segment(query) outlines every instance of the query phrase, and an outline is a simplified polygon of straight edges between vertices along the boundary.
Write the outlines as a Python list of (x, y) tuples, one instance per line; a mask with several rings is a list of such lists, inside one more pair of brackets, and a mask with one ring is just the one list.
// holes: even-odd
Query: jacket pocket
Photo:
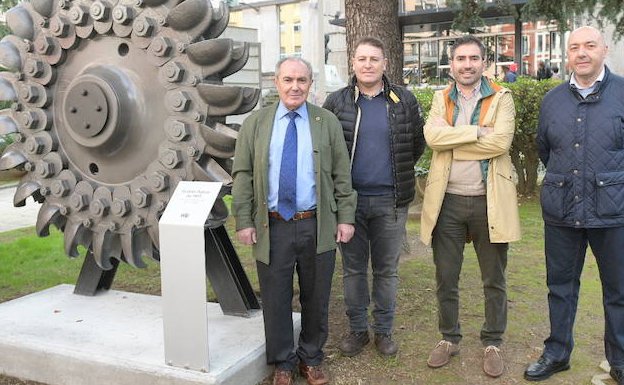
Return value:
[(615, 143), (617, 149), (623, 149), (624, 147), (624, 117), (618, 117), (620, 116), (613, 118), (613, 123)]
[(560, 174), (546, 173), (546, 174), (542, 183), (542, 188), (540, 196), (540, 201), (545, 219), (549, 218), (562, 221), (570, 210), (572, 202), (569, 198), (569, 183), (565, 175)]
[(596, 174), (596, 211), (598, 216), (603, 217), (615, 217), (624, 216), (624, 172), (608, 172)]

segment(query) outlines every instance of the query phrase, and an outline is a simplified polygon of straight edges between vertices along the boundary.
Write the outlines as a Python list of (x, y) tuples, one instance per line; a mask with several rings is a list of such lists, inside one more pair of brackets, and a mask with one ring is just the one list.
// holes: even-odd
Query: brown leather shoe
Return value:
[(280, 369), (276, 368), (274, 372), (273, 385), (294, 385), (293, 375), (292, 371)]
[(315, 366), (308, 366), (301, 362), (299, 364), (299, 371), (301, 376), (306, 379), (309, 385), (324, 385), (329, 383), (329, 376), (324, 371), (321, 365)]
[(435, 347), (432, 351), (427, 361), (427, 365), (432, 368), (437, 368), (441, 367), (449, 363), (451, 357), (459, 353), (459, 344), (454, 344), (449, 341), (442, 340), (437, 343)]
[(488, 376), (496, 378), (502, 375), (504, 370), (504, 364), (501, 353), (500, 349), (495, 346), (491, 345), (486, 347), (484, 351), (483, 370)]

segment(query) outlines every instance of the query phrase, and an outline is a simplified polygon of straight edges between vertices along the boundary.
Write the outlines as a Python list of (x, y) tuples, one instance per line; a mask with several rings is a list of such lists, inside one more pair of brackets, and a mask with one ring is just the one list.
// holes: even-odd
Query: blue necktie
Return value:
[(290, 120), (287, 129), (284, 141), (280, 170), (278, 196), (278, 212), (284, 220), (288, 221), (293, 217), (297, 210), (296, 203), (297, 158), (297, 133), (295, 120), (298, 115), (295, 111), (291, 111), (287, 114)]

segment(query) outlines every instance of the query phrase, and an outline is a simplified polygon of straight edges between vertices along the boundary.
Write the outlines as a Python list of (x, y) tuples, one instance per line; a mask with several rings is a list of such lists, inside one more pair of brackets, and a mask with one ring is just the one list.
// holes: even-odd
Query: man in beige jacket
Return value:
[(421, 240), (432, 247), (436, 268), (437, 294), (439, 306), (439, 329), (443, 337), (433, 349), (427, 363), (431, 368), (446, 366), (452, 356), (459, 353), (459, 343), (462, 337), (458, 313), (459, 294), (458, 285), (465, 243), (473, 241), (481, 272), (485, 298), (485, 320), (481, 332), (481, 338), (484, 348), (483, 370), (488, 376), (497, 377), (503, 373), (504, 365), (500, 351), (507, 320), (505, 268), (506, 270), (508, 243), (520, 239), (520, 228), (516, 192), (511, 162), (508, 152), (513, 139), (515, 111), (510, 91), (491, 82), (482, 75), (485, 68), (485, 48), (479, 39), (469, 35), (457, 39), (451, 49), (451, 70), (455, 83), (435, 94), (429, 117), (424, 129), (425, 138), (433, 153), (423, 204), (421, 224)]

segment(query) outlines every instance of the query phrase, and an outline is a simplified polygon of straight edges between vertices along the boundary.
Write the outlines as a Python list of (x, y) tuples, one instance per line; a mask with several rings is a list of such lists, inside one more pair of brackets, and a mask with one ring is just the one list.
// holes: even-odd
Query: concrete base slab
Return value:
[[(135, 385), (188, 385), (203, 384), (248, 385), (256, 384), (269, 375), (270, 369), (266, 364), (262, 313), (258, 312), (249, 318), (224, 316), (218, 304), (209, 303), (207, 307), (210, 360), (210, 367), (207, 373), (169, 366), (165, 362), (161, 302), (161, 297), (116, 291), (108, 291), (93, 297), (73, 295), (74, 285), (60, 285), (55, 287), (11, 301), (0, 304), (0, 373), (53, 385), (94, 385), (98, 384)], [(300, 332), (300, 315), (294, 312), (295, 336)]]

